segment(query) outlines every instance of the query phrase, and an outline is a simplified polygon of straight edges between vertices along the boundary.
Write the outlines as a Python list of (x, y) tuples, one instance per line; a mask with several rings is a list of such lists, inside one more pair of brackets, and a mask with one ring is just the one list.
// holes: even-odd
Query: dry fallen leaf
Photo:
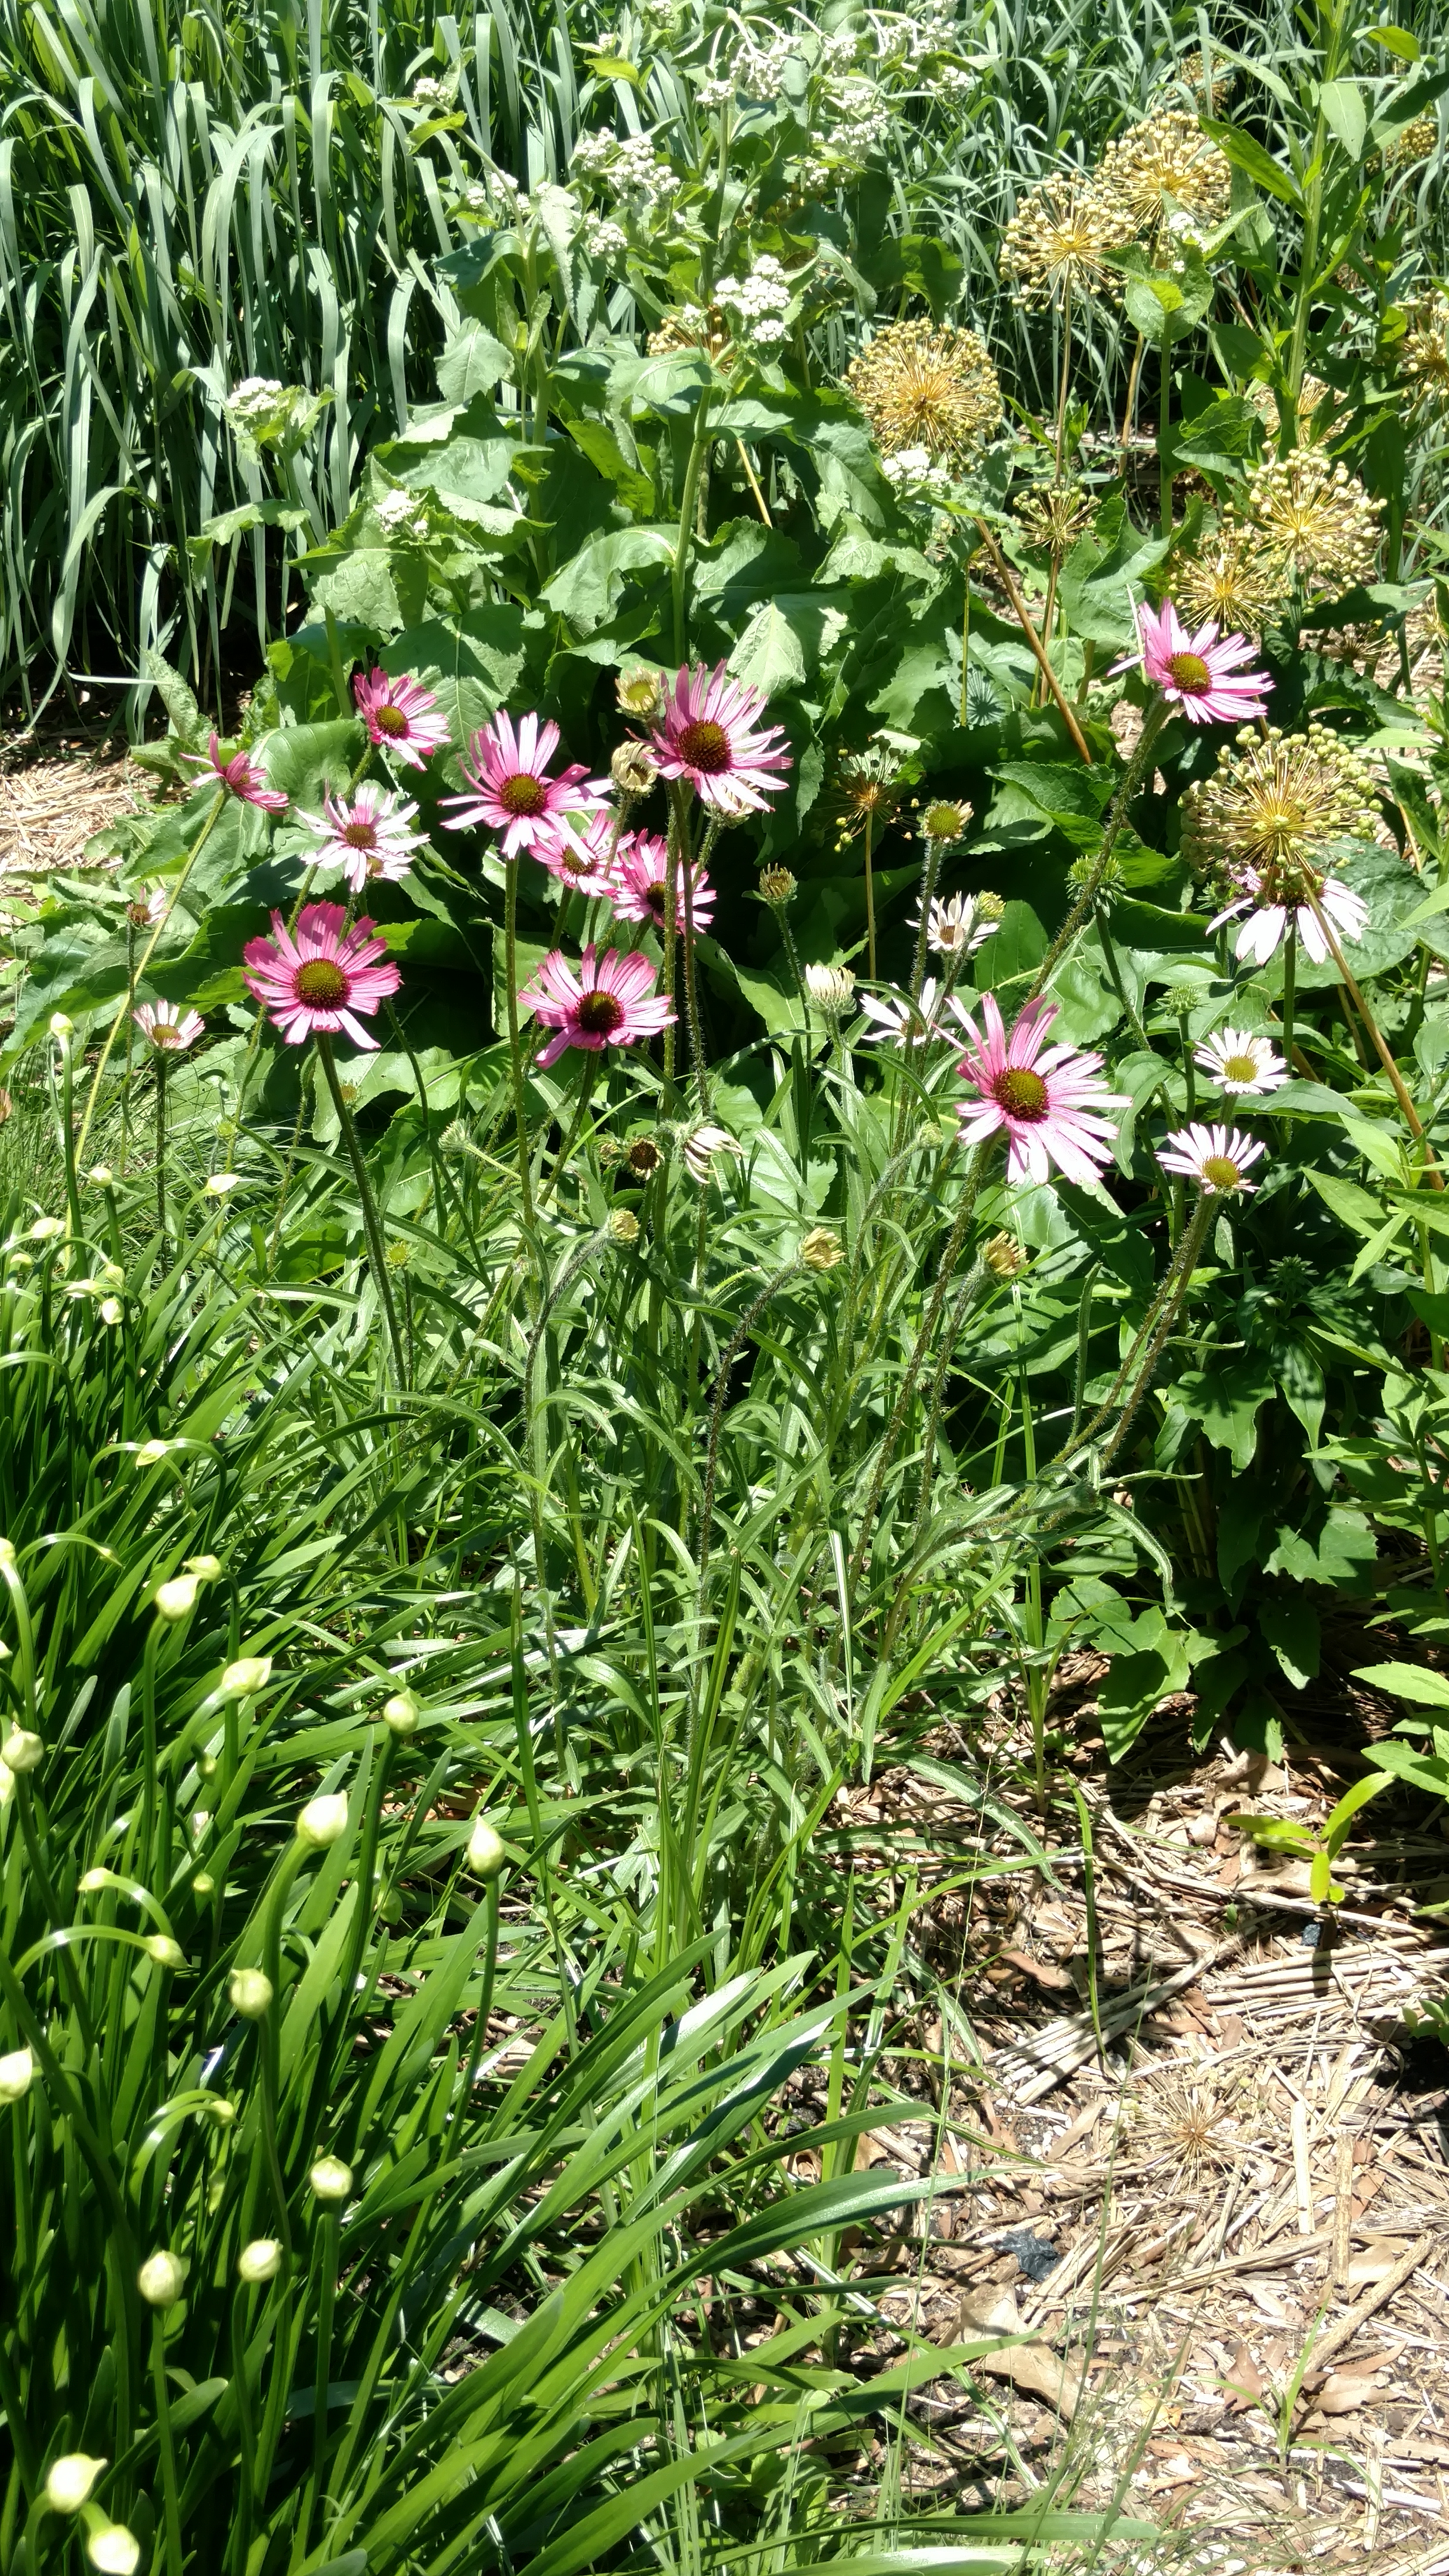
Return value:
[(1246, 2344), (1240, 2341), (1223, 2381), (1230, 2411), (1241, 2411), (1267, 2394), (1267, 2383), (1253, 2359)]
[[(1076, 2362), (1062, 2359), (1041, 2342), (1030, 2342), (982, 2355), (971, 2367), (1009, 2379), (1019, 2388), (1046, 2401), (1069, 2421), (1075, 2412), (1082, 2390), (1082, 2370)], [(1014, 2292), (989, 2289), (960, 2298), (960, 2334), (966, 2341), (979, 2332), (1019, 2334), (1024, 2328)]]

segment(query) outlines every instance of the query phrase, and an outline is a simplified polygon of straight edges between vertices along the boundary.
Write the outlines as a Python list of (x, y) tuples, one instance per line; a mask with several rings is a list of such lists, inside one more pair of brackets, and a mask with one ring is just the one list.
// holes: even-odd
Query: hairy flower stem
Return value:
[(107, 1064), (122, 1026), (128, 1025), (136, 994), (163, 931), (168, 925), (191, 872), (202, 853), (226, 800), (227, 789), (219, 786), (197, 838), (180, 873), (165, 912), (160, 916), (140, 957), (128, 979), (121, 1005), (111, 1024), (95, 1068), (75, 1150), (75, 1165), (81, 1165)]
[(521, 1198), (524, 1226), (531, 1231), (534, 1218), (530, 1171), (530, 1156), (525, 1091), (518, 1018), (516, 936), (518, 861), (516, 856), (505, 858), (505, 985), (510, 1072), (514, 1098)]
[(154, 1070), (156, 1093), (156, 1199), (158, 1228), (164, 1237), (166, 1229), (165, 1159), (166, 1153), (166, 1063), (164, 1055), (158, 1050), (155, 1055)]
[(1164, 310), (1160, 354), (1160, 380), (1159, 417), (1157, 437), (1159, 473), (1160, 537), (1164, 543), (1171, 538), (1173, 523), (1172, 475), (1168, 439), (1170, 421), (1172, 332), (1170, 315)]
[(551, 1285), (546, 1290), (526, 1348), (522, 1388), (525, 1431), (531, 1455), (526, 1487), (535, 1555), (535, 1580), (543, 1599), (546, 1647), (551, 1681), (556, 1677), (557, 1655), (551, 1595), (546, 1579), (546, 1537), (542, 1518), (541, 1497), (547, 1473), (547, 1455), (541, 1415), (536, 1422), (533, 1394), (534, 1371), (544, 1331), (556, 1305), (577, 1276), (611, 1240), (606, 1227), (576, 1246), (561, 1264)]
[(995, 1137), (978, 1144), (966, 1171), (961, 1203), (944, 1251), (933, 1294), (914, 1346), (882, 1442), (850, 1566), (851, 1585), (859, 1580), (867, 1557), (886, 1478), (901, 1436), (920, 1374), (931, 1347), (944, 1302), (962, 1253)]
[(876, 926), (873, 881), (873, 811), (867, 810), (864, 821), (864, 879), (867, 929), (867, 953), (868, 975), (873, 983), (876, 978)]
[(1101, 1471), (1105, 1476), (1123, 1447), (1139, 1409), (1150, 1388), (1162, 1354), (1177, 1319), (1185, 1293), (1202, 1248), (1216, 1202), (1206, 1192), (1201, 1197), (1183, 1239), (1174, 1290), (1164, 1307), (1158, 1328), (1145, 1355), (1115, 1433), (1102, 1456)]
[(1309, 894), (1309, 903), (1344, 985), (1385, 1070), (1403, 1116), (1416, 1141), (1426, 1146), (1426, 1172), (1432, 1186), (1442, 1191), (1445, 1187), (1443, 1176), (1431, 1150), (1427, 1148), (1424, 1129), (1412, 1099), (1374, 1017), (1348, 965), (1337, 936), (1317, 897)]
[(400, 1388), (406, 1386), (408, 1378), (405, 1355), (392, 1298), (381, 1226), (356, 1131), (337, 1076), (329, 1036), (317, 1030), (314, 1041), (359, 1192), (365, 1239), (378, 1297), (386, 1319)]
[(703, 387), (697, 409), (693, 439), (684, 477), (677, 536), (671, 571), (674, 647), (676, 662), (682, 666), (687, 660), (688, 634), (686, 600), (687, 571), (694, 524), (696, 499), (709, 443), (708, 416), (714, 388), (712, 382)]
[(1137, 1012), (1128, 994), (1115, 944), (1111, 936), (1106, 905), (1102, 905), (1097, 911), (1095, 924), (1103, 956), (1111, 982), (1133, 1035), (1144, 1052), (1151, 1052), (1150, 1042)]
[(745, 1311), (721, 1359), (717, 1373), (711, 1408), (706, 1470), (697, 1554), (699, 1597), (702, 1610), (710, 1550), (716, 1485), (719, 1440), (730, 1372), (753, 1327), (783, 1285), (800, 1267), (797, 1256), (779, 1268)]
[[(1089, 1422), (1074, 1434), (1052, 1463), (1058, 1467), (1066, 1463), (1103, 1428), (1111, 1416), (1169, 1300), (1175, 1309), (1189, 1263), (1196, 1264), (1201, 1239), (1194, 1245), (1192, 1225), (1179, 1240), (1165, 1274), (1107, 1394)], [(1208, 1202), (1204, 1197), (1192, 1223)]]
[(546, 1204), (569, 1163), (585, 1119), (599, 1065), (599, 1053), (586, 1050), (580, 1074), (578, 1092), (571, 1121), (552, 1171), (543, 1185), (538, 1202), (540, 1209)]
[(1165, 699), (1160, 698), (1148, 714), (1138, 746), (1109, 809), (1099, 852), (1088, 882), (1049, 949), (1033, 981), (1028, 1000), (1038, 999), (1055, 969), (1095, 907), (1097, 897), (1130, 805), (1137, 793), (1170, 710)]
[(919, 887), (919, 926), (912, 971), (911, 999), (918, 1002), (923, 984), (927, 959), (930, 905), (935, 893), (944, 845), (927, 835)]
[(686, 1009), (690, 1040), (691, 1066), (703, 1116), (708, 1117), (711, 1105), (697, 994), (693, 912), (693, 869), (686, 794), (680, 782), (670, 783), (679, 856), (678, 875), (683, 892), (683, 944)]
[(1062, 717), (1075, 748), (1085, 764), (1092, 765), (1092, 756), (1074, 710), (1066, 697), (1008, 566), (986, 522), (978, 518), (976, 523), (997, 578), (1004, 589), (1023, 635)]

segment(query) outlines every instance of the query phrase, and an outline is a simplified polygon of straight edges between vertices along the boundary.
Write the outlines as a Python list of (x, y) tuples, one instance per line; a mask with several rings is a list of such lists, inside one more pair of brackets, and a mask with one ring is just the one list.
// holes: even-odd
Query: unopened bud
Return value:
[(466, 1849), (466, 1865), (472, 1874), (486, 1881), (494, 1879), (503, 1868), (506, 1856), (502, 1841), (496, 1830), (481, 1812), (473, 1820)]
[(98, 1163), (89, 1169), (87, 1179), (93, 1185), (103, 1188), (110, 1188), (113, 1184), (113, 1173), (110, 1166)]
[(649, 794), (658, 776), (657, 764), (645, 745), (632, 741), (621, 744), (612, 755), (610, 766), (611, 777), (626, 805), (637, 802)]
[(797, 890), (797, 879), (787, 867), (775, 866), (762, 871), (757, 882), (757, 891), (762, 901), (772, 908), (779, 909), (789, 905)]
[(31, 2049), (27, 2046), (0, 2056), (0, 2104), (12, 2104), (21, 2100), (30, 2088), (35, 2076), (35, 2062)]
[(230, 1697), (243, 1697), (253, 1695), (265, 1687), (270, 1677), (272, 1666), (272, 1658), (251, 1656), (238, 1659), (224, 1668), (220, 1685), (221, 1692)]
[(58, 1042), (66, 1041), (73, 1035), (74, 1023), (65, 1013), (57, 1011), (51, 1015), (49, 1022), (49, 1034)]
[(138, 1467), (148, 1467), (161, 1462), (170, 1454), (172, 1444), (164, 1439), (153, 1438), (138, 1445), (135, 1451), (135, 1462)]
[(123, 1308), (121, 1302), (113, 1296), (108, 1296), (99, 1303), (98, 1312), (101, 1322), (108, 1327), (113, 1328), (120, 1325), (123, 1319)]
[(221, 1562), (216, 1556), (209, 1554), (202, 1554), (185, 1560), (186, 1567), (202, 1581), (213, 1581), (218, 1579), (224, 1571)]
[(609, 1232), (614, 1241), (623, 1245), (631, 1245), (637, 1242), (641, 1231), (638, 1218), (631, 1210), (622, 1207), (612, 1210), (609, 1219)]
[(237, 2117), (236, 2107), (231, 2101), (223, 2097), (216, 2097), (205, 2103), (204, 2114), (219, 2128), (229, 2128)]
[(1018, 1276), (1025, 1266), (1025, 1257), (1012, 1237), (1003, 1232), (996, 1232), (983, 1244), (981, 1258), (994, 1275), (1004, 1280), (1011, 1280)]
[(325, 1849), (337, 1842), (346, 1829), (348, 1818), (348, 1801), (345, 1794), (323, 1794), (308, 1802), (299, 1813), (295, 1829), (298, 1840), (308, 1849)]
[(257, 2021), (267, 2012), (273, 2000), (274, 1989), (271, 1980), (259, 1969), (237, 1968), (230, 1973), (228, 1981), (228, 1996), (233, 2009), (244, 2018)]
[(976, 899), (976, 912), (979, 920), (999, 925), (1004, 916), (1005, 900), (998, 894), (988, 890), (979, 894)]
[(265, 2238), (250, 2241), (241, 2251), (237, 2260), (238, 2277), (245, 2283), (255, 2285), (272, 2280), (281, 2268), (282, 2246), (278, 2240)]
[(341, 2203), (351, 2195), (353, 2184), (353, 2170), (340, 2158), (328, 2156), (320, 2159), (311, 2167), (308, 2178), (310, 2187), (316, 2198), (327, 2204)]
[(169, 1969), (183, 1969), (186, 1964), (185, 1955), (178, 1943), (169, 1936), (158, 1934), (145, 1939), (143, 1946), (147, 1955), (158, 1964)]
[(411, 1692), (405, 1690), (392, 1696), (385, 1702), (382, 1712), (383, 1722), (394, 1735), (401, 1737), (411, 1734), (417, 1727), (420, 1715), (419, 1703)]
[(155, 1607), (158, 1614), (169, 1622), (178, 1621), (187, 1615), (194, 1606), (199, 1586), (199, 1578), (191, 1573), (184, 1573), (159, 1584), (155, 1597)]
[(216, 1881), (209, 1872), (198, 1872), (192, 1881), (192, 1887), (195, 1894), (200, 1897), (207, 1897), (215, 1892)]
[(182, 2297), (188, 2267), (182, 2259), (167, 2251), (157, 2251), (143, 2262), (137, 2276), (137, 2285), (144, 2300), (150, 2305), (163, 2311), (175, 2305)]
[(616, 699), (621, 712), (639, 721), (648, 721), (661, 713), (665, 702), (665, 688), (661, 673), (643, 666), (636, 666), (621, 674), (616, 684)]
[(844, 1259), (844, 1251), (838, 1235), (827, 1227), (817, 1227), (806, 1234), (799, 1247), (799, 1259), (804, 1266), (813, 1271), (821, 1273), (830, 1271)]
[(14, 1793), (15, 1775), (4, 1761), (0, 1759), (0, 1812), (9, 1805)]
[(106, 2459), (79, 2453), (62, 2455), (53, 2462), (46, 2476), (44, 2487), (44, 2500), (52, 2511), (68, 2514), (78, 2512), (87, 2501), (99, 2476), (107, 2465)]
[(211, 1175), (204, 1186), (204, 1195), (216, 1199), (223, 1199), (242, 1184), (242, 1175), (228, 1172)]
[(34, 1771), (42, 1761), (45, 1748), (40, 1734), (16, 1725), (0, 1745), (0, 1756), (13, 1774), (20, 1775)]
[(66, 1230), (64, 1221), (54, 1216), (42, 1216), (33, 1223), (29, 1229), (30, 1240), (45, 1242), (50, 1241), (64, 1235)]
[(100, 2524), (88, 2533), (86, 2544), (87, 2557), (102, 2576), (134, 2576), (141, 2557), (140, 2543), (129, 2529), (119, 2523)]

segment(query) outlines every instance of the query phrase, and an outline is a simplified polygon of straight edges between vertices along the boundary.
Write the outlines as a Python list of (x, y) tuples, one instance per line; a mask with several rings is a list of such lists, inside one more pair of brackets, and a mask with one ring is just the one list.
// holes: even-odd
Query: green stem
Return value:
[(58, 1037), (61, 1062), (61, 1122), (68, 1208), (72, 1235), (78, 1242), (82, 1235), (82, 1222), (78, 1192), (77, 1165), (73, 1129), (73, 1049), (71, 1033)]
[(167, 2576), (184, 2576), (176, 2455), (165, 2366), (163, 2313), (156, 2311), (153, 2318), (152, 2369), (163, 2492)]
[[(868, 978), (874, 983), (877, 974), (876, 929), (873, 884), (873, 813), (867, 809), (864, 831), (864, 870), (867, 935)], [(964, 670), (964, 644), (963, 640), (963, 674)]]
[(1296, 913), (1289, 911), (1285, 941), (1284, 978), (1281, 1008), (1285, 1065), (1291, 1077), (1293, 1071), (1297, 940)]
[(1161, 378), (1158, 432), (1160, 535), (1164, 543), (1170, 539), (1173, 527), (1172, 480), (1168, 441), (1170, 420), (1171, 368), (1171, 336), (1169, 319), (1165, 314), (1160, 356)]
[(156, 1088), (156, 1194), (158, 1227), (164, 1237), (166, 1227), (165, 1162), (166, 1136), (166, 1065), (164, 1055), (157, 1051), (154, 1060), (154, 1072)]
[(1148, 1349), (1119, 1424), (1100, 1462), (1104, 1477), (1124, 1445), (1137, 1412), (1151, 1385), (1160, 1357), (1176, 1321), (1188, 1285), (1199, 1256), (1216, 1203), (1215, 1198), (1203, 1193), (1184, 1237), (1180, 1253), (1175, 1291), (1165, 1305), (1159, 1327)]
[(517, 1004), (516, 925), (518, 862), (516, 856), (505, 859), (505, 978), (508, 1039), (516, 1125), (522, 1210), (526, 1228), (533, 1227), (533, 1209), (526, 1104)]
[(219, 786), (195, 844), (190, 851), (165, 912), (159, 918), (136, 967), (128, 979), (126, 992), (108, 1033), (93, 1076), (74, 1156), (75, 1165), (80, 1166), (106, 1068), (121, 1027), (127, 1023), (139, 987), (161, 935), (169, 922), (193, 868), (204, 849), (225, 802), (228, 790)]
[(378, 1297), (386, 1319), (400, 1386), (407, 1384), (406, 1360), (393, 1304), (380, 1223), (356, 1132), (337, 1075), (329, 1036), (317, 1030), (315, 1044), (358, 1187), (366, 1242)]
[(678, 878), (683, 891), (684, 931), (683, 943), (686, 1008), (691, 1050), (691, 1066), (703, 1114), (709, 1116), (710, 1099), (698, 1004), (693, 921), (693, 865), (684, 788), (676, 782), (672, 791), (678, 807), (678, 836), (680, 853)]
[(1170, 711), (1166, 700), (1162, 698), (1149, 710), (1137, 749), (1109, 809), (1102, 842), (1094, 868), (1083, 891), (1057, 935), (1035, 977), (1028, 1000), (1036, 1000), (1044, 990), (1054, 970), (1094, 908), (1113, 850)]
[(694, 434), (685, 475), (671, 577), (675, 660), (682, 668), (686, 662), (688, 647), (686, 603), (686, 578), (693, 535), (696, 498), (708, 444), (708, 415), (714, 388), (711, 382), (702, 389), (696, 415)]
[(546, 1204), (567, 1166), (581, 1131), (600, 1063), (601, 1050), (584, 1052), (574, 1113), (553, 1169), (541, 1191), (539, 1201), (540, 1208)]

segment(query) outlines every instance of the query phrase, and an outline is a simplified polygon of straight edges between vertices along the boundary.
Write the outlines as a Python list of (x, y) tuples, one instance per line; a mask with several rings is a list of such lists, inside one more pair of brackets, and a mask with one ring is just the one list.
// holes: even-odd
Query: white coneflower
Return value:
[(911, 1046), (922, 1044), (943, 1034), (937, 1015), (941, 994), (935, 978), (926, 978), (917, 1001), (901, 992), (878, 996), (862, 993), (859, 997), (860, 1008), (867, 1018), (877, 1024), (864, 1032), (864, 1042), (896, 1043)]
[(717, 1124), (706, 1122), (693, 1129), (683, 1141), (683, 1158), (691, 1177), (701, 1186), (706, 1185), (712, 1176), (715, 1159), (720, 1156), (741, 1157), (743, 1149), (735, 1137)]
[(1267, 1039), (1229, 1027), (1213, 1035), (1195, 1050), (1194, 1062), (1226, 1092), (1247, 1095), (1265, 1094), (1278, 1088), (1290, 1078), (1282, 1058)]
[(854, 992), (855, 980), (853, 972), (849, 967), (810, 963), (804, 969), (804, 979), (808, 997), (828, 1020), (837, 1021), (849, 1006)]
[(1235, 1129), (1196, 1123), (1183, 1130), (1171, 1133), (1157, 1156), (1164, 1170), (1193, 1179), (1206, 1196), (1228, 1197), (1250, 1194), (1256, 1186), (1245, 1175), (1267, 1150), (1263, 1143)]
[[(942, 957), (966, 959), (977, 951), (999, 929), (999, 905), (995, 917), (989, 908), (997, 899), (958, 894), (947, 899), (931, 898), (927, 915), (927, 945)], [(914, 917), (912, 926), (920, 929), (920, 913)]]

